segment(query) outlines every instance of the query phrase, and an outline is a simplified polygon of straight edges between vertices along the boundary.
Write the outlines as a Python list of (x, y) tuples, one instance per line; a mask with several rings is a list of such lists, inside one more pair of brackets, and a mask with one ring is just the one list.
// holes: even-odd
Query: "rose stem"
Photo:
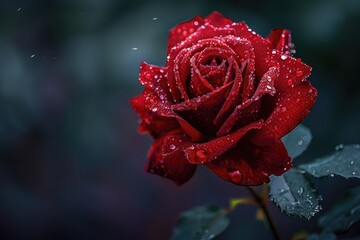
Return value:
[[(280, 235), (278, 231), (275, 226), (273, 221), (263, 200), (255, 190), (251, 187), (247, 187), (248, 190), (256, 201), (259, 206), (263, 211), (264, 212), (268, 223), (275, 239), (277, 240), (281, 240)], [(264, 187), (266, 187), (265, 185)]]

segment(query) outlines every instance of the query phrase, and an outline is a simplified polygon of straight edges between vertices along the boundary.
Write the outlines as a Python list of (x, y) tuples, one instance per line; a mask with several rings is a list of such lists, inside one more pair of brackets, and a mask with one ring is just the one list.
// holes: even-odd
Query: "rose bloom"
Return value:
[(236, 23), (216, 12), (205, 18), (198, 16), (171, 29), (169, 36), (167, 61), (165, 67), (154, 66), (143, 62), (140, 67), (139, 81), (145, 88), (144, 92), (129, 101), (140, 118), (139, 132), (148, 133), (155, 139), (148, 154), (147, 171), (170, 179), (180, 186), (191, 178), (199, 164), (204, 165), (224, 180), (239, 185), (259, 185), (269, 181), (269, 175), (281, 175), (293, 165), (281, 138), (295, 128), (307, 116), (315, 101), (318, 92), (307, 79), (312, 69), (300, 60), (292, 57), (293, 49), (290, 30), (274, 29), (266, 39), (262, 37), (248, 27), (244, 22)]

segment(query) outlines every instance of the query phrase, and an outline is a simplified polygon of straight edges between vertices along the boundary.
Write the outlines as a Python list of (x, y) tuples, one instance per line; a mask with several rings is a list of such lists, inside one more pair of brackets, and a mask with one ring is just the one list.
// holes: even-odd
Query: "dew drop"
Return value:
[(344, 146), (343, 144), (340, 144), (336, 146), (335, 149), (337, 151), (341, 150), (345, 147)]
[(288, 109), (286, 107), (282, 107), (281, 110), (283, 112), (284, 112)]
[(152, 110), (154, 112), (156, 112), (158, 110), (155, 106)]
[(29, 57), (33, 58), (35, 57), (35, 54), (34, 54)]
[(207, 157), (207, 153), (206, 151), (201, 149), (202, 150), (198, 150), (196, 153), (196, 155), (197, 159), (198, 159), (202, 162), (206, 161), (208, 156)]
[(22, 8), (18, 8), (17, 11), (20, 11), (21, 9)]
[(351, 161), (350, 164), (353, 165), (354, 163), (354, 161)]
[(334, 174), (330, 174), (330, 177), (334, 177)]
[(176, 148), (175, 145), (171, 144), (170, 147), (171, 150), (174, 150)]
[(155, 17), (151, 19), (153, 20), (154, 21), (155, 21), (159, 18)]
[(289, 86), (293, 85), (293, 82), (290, 78), (287, 82), (287, 83)]
[(353, 173), (352, 171), (352, 175), (355, 175), (356, 174), (355, 170)]
[(276, 54), (277, 51), (276, 50), (272, 50), (272, 54)]
[(229, 172), (229, 176), (232, 181), (236, 183), (240, 183), (242, 179), (242, 176), (239, 170), (235, 170), (237, 171)]
[(298, 141), (298, 145), (301, 146), (303, 144), (303, 140), (299, 140), (301, 141)]
[(139, 49), (137, 47), (133, 47), (132, 50), (135, 51)]
[(282, 56), (281, 54), (281, 59), (284, 60), (285, 60), (289, 57), (287, 55), (283, 54)]
[(299, 77), (303, 76), (303, 72), (300, 70), (296, 72), (296, 76)]

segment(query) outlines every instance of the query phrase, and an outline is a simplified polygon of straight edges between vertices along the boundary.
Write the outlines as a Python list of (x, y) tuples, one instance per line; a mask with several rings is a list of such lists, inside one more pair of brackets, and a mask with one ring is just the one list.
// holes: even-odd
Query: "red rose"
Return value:
[(146, 87), (144, 92), (131, 100), (131, 104), (142, 120), (138, 130), (143, 133), (149, 132), (155, 140), (149, 152), (146, 171), (171, 179), (180, 186), (192, 177), (198, 164), (203, 164), (224, 180), (239, 185), (258, 185), (269, 181), (269, 175), (281, 175), (293, 165), (281, 138), (297, 126), (309, 112), (316, 99), (317, 91), (307, 80), (310, 74), (311, 68), (290, 55), (292, 46), (290, 30), (274, 29), (267, 38), (263, 38), (250, 29), (244, 22), (236, 23), (215, 11), (205, 19), (198, 16), (189, 21), (181, 23), (170, 31), (166, 67), (153, 66), (143, 62), (140, 67), (139, 82)]

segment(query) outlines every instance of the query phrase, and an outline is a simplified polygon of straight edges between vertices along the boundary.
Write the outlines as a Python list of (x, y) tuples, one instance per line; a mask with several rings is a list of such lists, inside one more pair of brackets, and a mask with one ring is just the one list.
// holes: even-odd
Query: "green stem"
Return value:
[(273, 221), (263, 200), (255, 190), (251, 187), (247, 187), (248, 190), (256, 201), (259, 206), (263, 211), (265, 214), (266, 218), (271, 230), (275, 240), (281, 240), (280, 235), (276, 227), (275, 226)]

